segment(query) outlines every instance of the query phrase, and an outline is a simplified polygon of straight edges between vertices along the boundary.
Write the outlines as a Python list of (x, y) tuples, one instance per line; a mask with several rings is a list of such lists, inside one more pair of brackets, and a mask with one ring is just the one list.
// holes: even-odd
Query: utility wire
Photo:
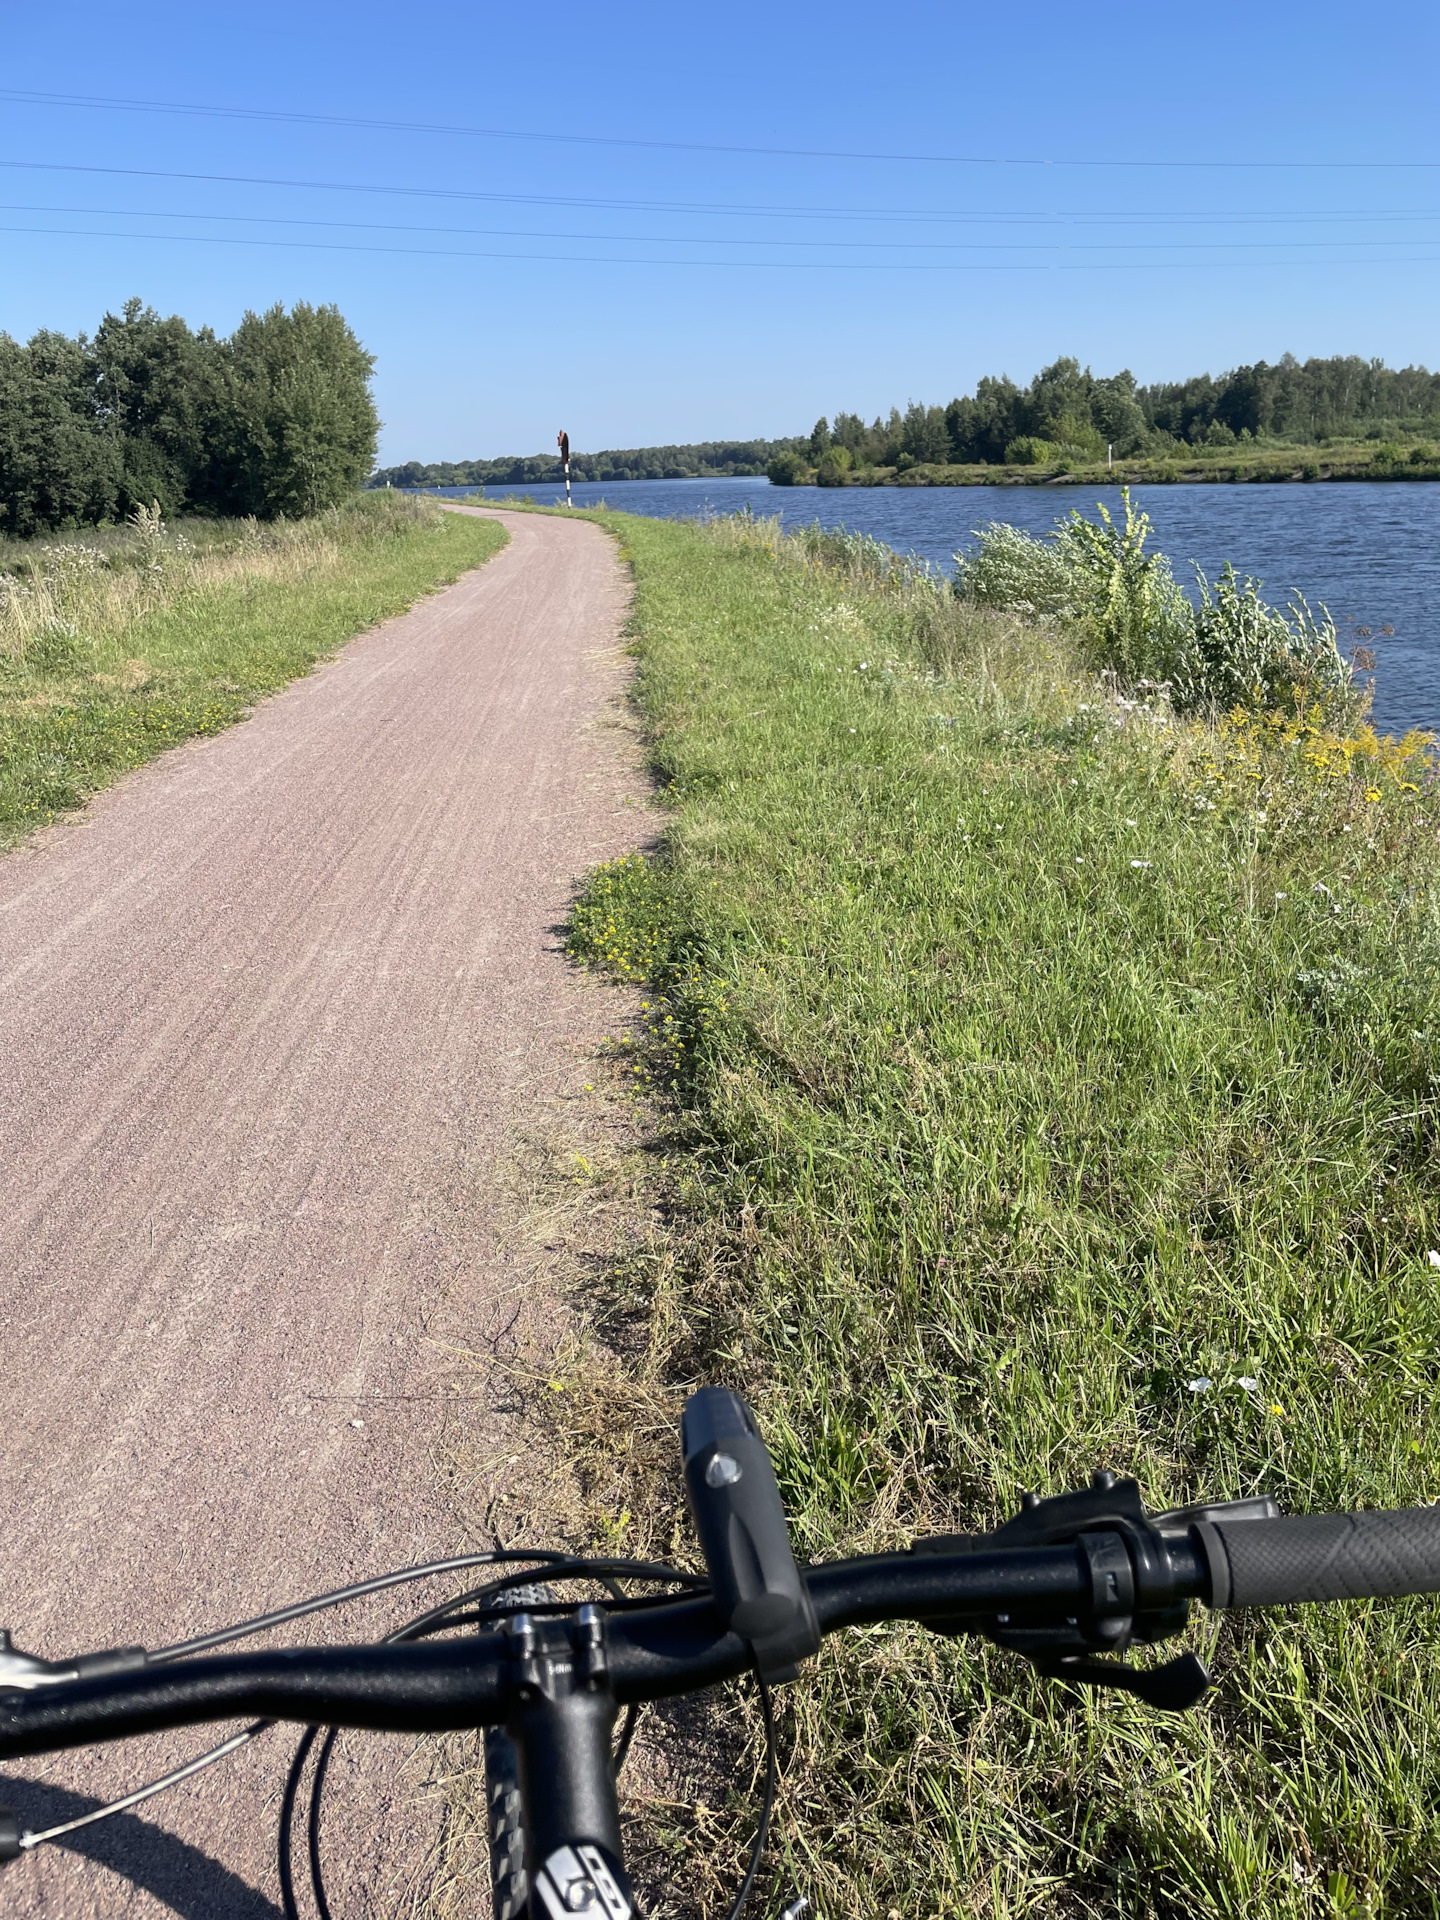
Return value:
[(1247, 171), (1378, 170), (1440, 170), (1440, 160), (1163, 160), (1144, 158), (1041, 158), (988, 155), (818, 149), (669, 140), (634, 136), (592, 135), (545, 130), (484, 127), (454, 123), (428, 123), (282, 110), (156, 101), (0, 88), (0, 98), (27, 105), (160, 114), (281, 124), (353, 128), (372, 131), (676, 152), (937, 165), (1058, 169)]
[[(589, 243), (620, 243), (698, 246), (718, 244), (736, 248), (752, 247), (941, 252), (1171, 252), (1183, 249), (1194, 252), (1325, 249), (1364, 250), (1396, 244), (1394, 238), (1355, 240), (1321, 239), (1282, 240), (1066, 241), (979, 241), (859, 240), (596, 233), (504, 228), (437, 227), (400, 223), (360, 222), (262, 214), (246, 215), (192, 211), (180, 212), (141, 208), (79, 207), (0, 202), (0, 211), (75, 216), (130, 217), (158, 220), (199, 221), (422, 235), (493, 237)], [(155, 235), (159, 238), (207, 237)], [(1433, 236), (1421, 236), (1423, 243), (1431, 243)]]
[(717, 217), (905, 222), (920, 224), (986, 223), (1098, 225), (1243, 223), (1298, 224), (1325, 221), (1360, 222), (1440, 219), (1440, 209), (1190, 209), (1178, 212), (1069, 212), (1057, 209), (946, 209), (854, 208), (778, 203), (774, 204), (664, 200), (507, 193), (492, 191), (106, 166), (0, 157), (0, 169), (66, 173), (368, 195), (514, 205), (661, 213), (690, 213)]
[[(949, 262), (945, 263), (686, 260), (567, 253), (563, 254), (485, 250), (392, 247), (353, 243), (260, 238), (226, 235), (190, 235), (6, 225), (0, 233), (147, 241), (165, 244), (189, 244), (394, 255), (423, 258), (445, 258), (551, 262), (573, 265), (719, 269), (729, 272), (746, 271), (920, 273), (1003, 272), (1138, 272), (1169, 269), (1192, 270), (1185, 261), (1121, 262)], [(1380, 257), (1367, 262), (1367, 266), (1440, 263), (1440, 254)]]

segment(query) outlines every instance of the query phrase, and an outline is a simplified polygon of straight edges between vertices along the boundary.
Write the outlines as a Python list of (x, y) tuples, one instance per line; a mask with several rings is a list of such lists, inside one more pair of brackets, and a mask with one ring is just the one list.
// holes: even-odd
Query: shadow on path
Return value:
[[(279, 1907), (206, 1854), (135, 1814), (125, 1812), (52, 1843), (96, 1862), (163, 1901), (182, 1920), (281, 1920)], [(102, 1803), (97, 1798), (4, 1774), (0, 1779), (0, 1799), (18, 1815), (22, 1829), (40, 1830), (91, 1812)], [(8, 1870), (11, 1875), (24, 1872), (24, 1863), (17, 1860)]]

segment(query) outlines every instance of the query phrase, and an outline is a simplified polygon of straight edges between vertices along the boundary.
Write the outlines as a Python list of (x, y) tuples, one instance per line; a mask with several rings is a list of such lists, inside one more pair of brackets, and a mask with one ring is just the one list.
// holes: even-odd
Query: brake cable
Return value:
[[(491, 1550), (393, 1571), (147, 1654), (147, 1665), (168, 1662), (249, 1636), (285, 1622), (396, 1586), (473, 1566), (518, 1561), (549, 1563), (565, 1561), (571, 1557), (554, 1550)], [(66, 1822), (38, 1831), (26, 1831), (19, 1836), (19, 1847), (25, 1852), (129, 1809), (203, 1771), (243, 1747), (276, 1722), (262, 1718), (189, 1761), (125, 1795)]]

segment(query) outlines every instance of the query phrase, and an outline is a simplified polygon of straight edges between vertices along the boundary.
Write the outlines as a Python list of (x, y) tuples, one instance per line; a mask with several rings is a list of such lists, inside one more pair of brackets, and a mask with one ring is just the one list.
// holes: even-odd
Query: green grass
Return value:
[[(1151, 1506), (1270, 1490), (1291, 1510), (1410, 1504), (1440, 1496), (1435, 1380), (1440, 1358), (1435, 1057), (1440, 1028), (1439, 798), (1414, 761), (1290, 743), (1260, 749), (1123, 706), (1077, 671), (1065, 638), (856, 572), (765, 533), (607, 515), (635, 570), (638, 692), (668, 813), (661, 854), (600, 870), (577, 909), (571, 948), (596, 966), (651, 984), (649, 1066), (672, 1090), (693, 1248), (662, 1334), (688, 1374), (728, 1379), (753, 1394), (775, 1450), (800, 1552), (818, 1556), (1008, 1516), (1024, 1488), (1058, 1492), (1103, 1465), (1138, 1475)], [(851, 1636), (787, 1694), (790, 1747), (774, 1903), (801, 1888), (825, 1915), (1413, 1916), (1440, 1913), (1440, 1608), (1423, 1600), (1195, 1618), (1188, 1639), (1212, 1662), (1217, 1686), (1195, 1713), (1170, 1720), (1120, 1696), (1074, 1696), (989, 1646), (885, 1628)]]
[(270, 529), (251, 523), (197, 523), (177, 532), (155, 527), (0, 545), (0, 847), (49, 822), (124, 773), (185, 738), (216, 732), (246, 716), (254, 702), (308, 671), (342, 643), (489, 558), (506, 540), (499, 525), (369, 495), (351, 508)]

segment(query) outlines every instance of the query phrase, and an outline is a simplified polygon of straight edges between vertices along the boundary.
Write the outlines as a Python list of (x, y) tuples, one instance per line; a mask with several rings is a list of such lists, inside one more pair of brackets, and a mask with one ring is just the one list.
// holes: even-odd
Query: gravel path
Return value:
[[(474, 1362), (458, 1374), (454, 1345), (503, 1323), (516, 1284), (486, 1187), (494, 1160), (545, 1104), (575, 1096), (608, 1003), (559, 959), (555, 932), (575, 874), (636, 842), (633, 763), (604, 713), (625, 678), (617, 641), (628, 589), (610, 540), (590, 524), (503, 513), (511, 544), (482, 570), (366, 636), (227, 734), (175, 750), (0, 865), (0, 1488), (0, 1617), (23, 1646), (50, 1656), (118, 1643), (160, 1644), (376, 1570), (458, 1550), (432, 1457), (457, 1391), (475, 1391)], [(190, 1786), (5, 1868), (0, 1898), (6, 1916), (181, 1915), (246, 1920), (279, 1914), (271, 1837), (289, 1743), (272, 1737)], [(341, 1916), (407, 1911), (434, 1836), (412, 1742), (352, 1742), (327, 1834)], [(6, 1768), (0, 1794), (33, 1827), (65, 1818), (206, 1744), (190, 1735)], [(395, 1618), (393, 1607), (346, 1620), (356, 1637)]]

